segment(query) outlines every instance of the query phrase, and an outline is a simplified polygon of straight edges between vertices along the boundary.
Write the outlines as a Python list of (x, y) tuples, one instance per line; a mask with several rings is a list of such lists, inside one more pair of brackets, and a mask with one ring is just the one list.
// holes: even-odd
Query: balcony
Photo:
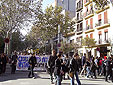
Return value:
[(106, 8), (96, 10), (96, 13), (99, 14), (99, 13), (104, 11), (105, 10), (109, 9), (111, 7), (109, 6), (104, 7)]
[(81, 28), (82, 29), (77, 29), (77, 35), (82, 34), (83, 33), (83, 29)]
[(83, 21), (83, 17), (79, 17), (81, 18), (77, 18), (77, 23), (78, 23), (82, 21)]
[(76, 10), (77, 12), (81, 10), (82, 8), (83, 10), (83, 0), (80, 0), (77, 4)]
[(94, 32), (94, 28), (93, 30), (90, 26), (87, 26), (86, 29), (85, 34), (92, 32)]
[(103, 42), (105, 43), (109, 43), (108, 39), (107, 39)]
[(93, 0), (86, 0), (86, 3), (84, 3), (84, 7), (85, 6), (89, 5), (92, 1)]
[(85, 20), (93, 16), (94, 16), (94, 11), (92, 10), (91, 9), (89, 13), (86, 12)]
[(95, 23), (95, 26), (97, 30), (103, 29), (111, 26), (110, 25), (109, 21), (108, 20), (105, 24), (104, 21), (98, 21), (98, 23)]

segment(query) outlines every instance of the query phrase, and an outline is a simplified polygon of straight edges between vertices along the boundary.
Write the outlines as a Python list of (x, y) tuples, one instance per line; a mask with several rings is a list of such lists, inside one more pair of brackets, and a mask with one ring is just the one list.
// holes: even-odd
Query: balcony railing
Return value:
[(89, 30), (90, 28), (89, 24), (87, 27), (86, 25), (86, 30)]
[(90, 10), (89, 14), (88, 12), (86, 12), (86, 16), (85, 17), (89, 15), (94, 13), (94, 10)]
[(103, 20), (99, 21), (97, 22), (99, 23), (95, 23), (95, 27), (98, 29), (105, 28), (105, 27), (109, 27), (110, 25), (109, 20), (105, 21), (101, 21)]

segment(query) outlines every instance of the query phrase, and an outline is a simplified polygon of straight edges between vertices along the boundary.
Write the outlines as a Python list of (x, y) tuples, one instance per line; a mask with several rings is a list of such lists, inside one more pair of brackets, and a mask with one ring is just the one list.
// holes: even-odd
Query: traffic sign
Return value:
[(4, 42), (7, 43), (9, 43), (9, 38), (5, 38)]

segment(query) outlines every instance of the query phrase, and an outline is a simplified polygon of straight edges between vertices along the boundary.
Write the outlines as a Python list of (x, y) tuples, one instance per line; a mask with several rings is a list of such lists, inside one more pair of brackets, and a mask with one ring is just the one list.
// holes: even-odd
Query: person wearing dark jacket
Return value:
[[(64, 70), (63, 68), (64, 72), (64, 81), (65, 79), (65, 74), (68, 73), (69, 74), (69, 70), (70, 60), (68, 54), (66, 54), (64, 61), (64, 66), (63, 64)], [(69, 78), (69, 77), (68, 75), (68, 80)]]
[(37, 63), (37, 62), (36, 58), (35, 53), (33, 53), (29, 60), (29, 62), (28, 60), (30, 67), (29, 65), (30, 71), (28, 75), (29, 79), (30, 77), (31, 73), (33, 78), (34, 77), (34, 73), (33, 70), (35, 66)]
[(81, 85), (81, 83), (78, 76), (79, 68), (79, 66), (77, 62), (78, 56), (79, 56), (77, 52), (76, 55), (75, 53), (70, 63), (70, 74), (72, 71), (73, 75), (71, 78), (71, 85), (75, 85), (74, 82), (74, 74), (76, 77), (77, 85)]
[(55, 65), (55, 60), (57, 59), (56, 52), (55, 50), (52, 50), (52, 54), (49, 58), (48, 63), (48, 67), (51, 78), (51, 82), (53, 85), (53, 76)]
[(1, 74), (3, 69), (3, 65), (2, 56), (0, 54), (0, 74)]
[(8, 61), (8, 60), (7, 56), (3, 53), (0, 55), (2, 56), (3, 64), (3, 68), (2, 72), (5, 73), (6, 69), (6, 65)]
[(63, 65), (63, 60), (61, 58), (61, 54), (59, 52), (57, 55), (58, 57), (55, 62), (55, 73), (57, 78), (56, 85), (61, 85), (62, 77), (63, 73), (62, 75), (63, 70), (62, 72), (62, 67), (64, 64)]
[(11, 66), (12, 70), (11, 68), (11, 74), (14, 74), (16, 70), (16, 66), (18, 57), (16, 52), (15, 52), (11, 59), (12, 63), (11, 61), (12, 65)]
[(111, 80), (113, 83), (113, 55), (111, 55), (111, 71), (112, 69), (111, 76)]
[(108, 81), (108, 79), (107, 79), (109, 75), (110, 75), (112, 71), (111, 66), (111, 58), (109, 56), (108, 59), (105, 61), (106, 65), (106, 74), (105, 81)]
[(96, 74), (97, 65), (96, 65), (94, 57), (93, 56), (91, 63), (91, 69), (92, 77), (93, 79), (93, 75), (96, 80), (96, 77), (97, 79)]

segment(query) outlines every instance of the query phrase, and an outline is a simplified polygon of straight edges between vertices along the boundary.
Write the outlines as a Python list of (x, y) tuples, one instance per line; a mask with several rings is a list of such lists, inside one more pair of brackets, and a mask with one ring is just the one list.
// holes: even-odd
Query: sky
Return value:
[(43, 0), (42, 6), (43, 10), (46, 9), (47, 6), (53, 3), (54, 3), (55, 0)]
[[(53, 3), (54, 3), (55, 0), (43, 0), (42, 5), (43, 12), (45, 10), (46, 8), (46, 7)], [(31, 31), (26, 29), (30, 29), (31, 29), (30, 25), (29, 27), (25, 27), (25, 29), (20, 31), (23, 32), (21, 33), (25, 36), (27, 34), (29, 33), (27, 32)], [(31, 24), (31, 26), (32, 26), (32, 25)]]

